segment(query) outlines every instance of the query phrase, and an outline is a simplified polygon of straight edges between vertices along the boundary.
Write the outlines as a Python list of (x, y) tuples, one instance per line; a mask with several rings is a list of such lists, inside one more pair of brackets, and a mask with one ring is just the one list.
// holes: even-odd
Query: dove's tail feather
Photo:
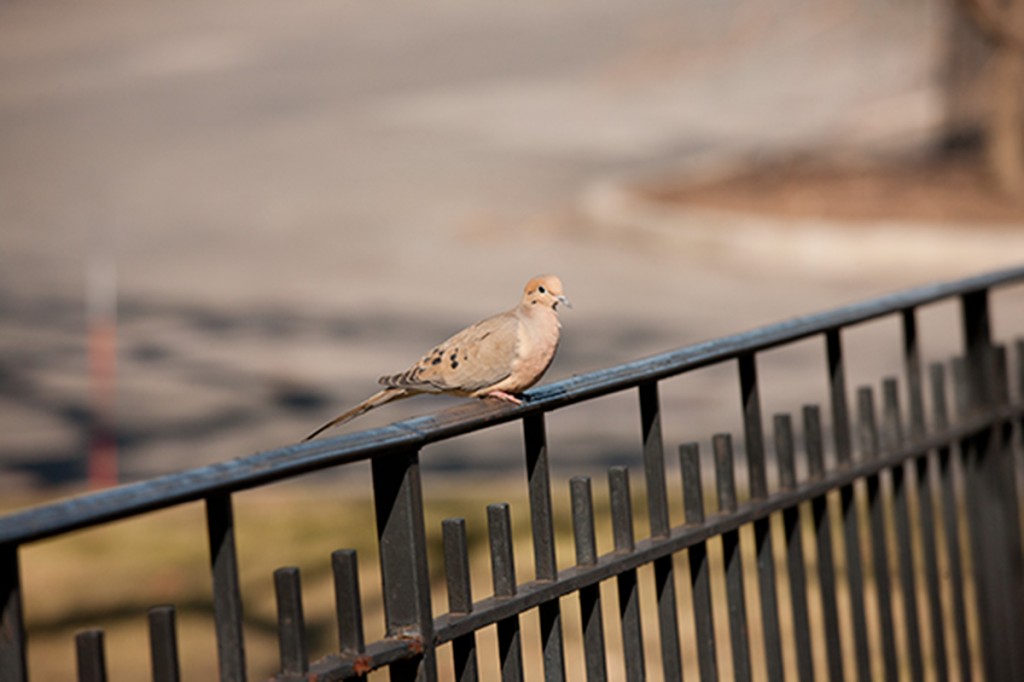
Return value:
[(303, 441), (311, 440), (329, 428), (345, 423), (375, 408), (392, 401), (408, 397), (416, 392), (405, 389), (388, 387), (374, 394), (356, 406), (321, 426), (303, 439)]

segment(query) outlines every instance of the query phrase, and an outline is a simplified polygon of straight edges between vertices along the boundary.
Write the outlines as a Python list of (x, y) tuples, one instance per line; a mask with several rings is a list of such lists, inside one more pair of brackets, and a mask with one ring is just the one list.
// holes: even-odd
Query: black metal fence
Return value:
[[(231, 494), (312, 471), (370, 459), (387, 635), (365, 643), (356, 553), (342, 549), (332, 554), (339, 638), (337, 652), (309, 662), (298, 571), (288, 567), (275, 572), (282, 680), (357, 678), (386, 667), (392, 680), (437, 678), (437, 649), (449, 645), (456, 679), (492, 679), (478, 664), (477, 632), (496, 625), (501, 680), (522, 680), (525, 656), (542, 658), (545, 680), (607, 679), (603, 609), (619, 612), (625, 680), (641, 680), (656, 667), (666, 681), (683, 678), (679, 619), (691, 617), (700, 679), (720, 678), (714, 619), (727, 619), (733, 678), (810, 679), (824, 670), (832, 681), (851, 671), (856, 678), (969, 679), (977, 668), (990, 680), (1024, 679), (1024, 563), (1016, 471), (1024, 428), (1024, 341), (1015, 343), (1015, 388), (1011, 391), (1006, 347), (993, 341), (990, 291), (1024, 282), (1024, 267), (956, 282), (933, 285), (736, 335), (541, 387), (520, 407), (474, 403), (374, 430), (285, 448), (7, 515), (0, 522), (0, 681), (28, 680), (18, 549), (28, 543), (187, 502), (205, 499), (221, 680), (245, 680), (246, 665)], [(424, 445), (513, 420), (522, 420), (536, 579), (517, 582), (508, 505), (487, 508), (493, 581), (492, 596), (473, 601), (464, 520), (450, 518), (442, 523), (448, 608), (432, 602), (418, 452)], [(650, 538), (634, 539), (630, 479), (624, 466), (608, 471), (615, 550), (601, 557), (596, 550), (591, 480), (579, 476), (570, 481), (576, 566), (558, 571), (544, 415), (555, 409), (634, 388), (639, 399), (645, 492)], [(697, 444), (679, 446), (686, 523), (671, 526), (658, 381), (722, 362), (737, 364), (749, 499), (737, 499), (732, 438), (724, 433), (712, 438), (718, 510), (706, 509)], [(773, 418), (774, 457), (768, 457), (758, 383), (759, 352), (817, 337), (826, 348), (827, 424), (817, 404), (804, 407), (798, 430), (785, 413)], [(872, 388), (858, 388), (855, 411), (848, 402), (843, 330), (888, 316), (901, 323), (902, 387), (896, 378), (884, 379), (879, 423)], [(920, 308), (948, 300), (958, 301), (962, 355), (952, 361), (951, 392), (944, 362), (923, 371), (916, 315)], [(149, 613), (153, 678), (161, 682), (179, 679), (174, 608), (160, 606)], [(561, 597), (578, 594), (585, 665), (567, 669)], [(90, 630), (76, 638), (79, 680), (106, 680), (102, 631)], [(747, 623), (746, 603), (756, 591), (745, 581), (739, 533), (751, 527), (761, 623)], [(524, 652), (519, 616), (536, 609), (541, 648)], [(656, 614), (641, 614), (637, 572), (652, 569)], [(660, 644), (660, 655), (645, 657), (643, 624)], [(614, 580), (618, 603), (602, 602), (601, 583)], [(710, 542), (721, 543), (722, 565), (708, 561)], [(725, 604), (712, 595), (712, 579), (726, 585)], [(769, 490), (767, 466), (778, 465), (778, 487)], [(763, 644), (754, 654), (748, 634), (757, 627)], [(820, 627), (812, 629), (809, 610), (820, 613)], [(793, 622), (780, 628), (780, 612)], [(823, 648), (825, 664), (813, 662)]]

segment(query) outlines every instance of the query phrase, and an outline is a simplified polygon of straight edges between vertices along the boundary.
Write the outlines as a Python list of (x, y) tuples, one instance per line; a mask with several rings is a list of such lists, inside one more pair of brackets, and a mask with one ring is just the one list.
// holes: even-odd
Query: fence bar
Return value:
[[(741, 682), (749, 681), (752, 675), (749, 648), (749, 637), (747, 625), (740, 538), (738, 529), (722, 534), (723, 551), (726, 568), (726, 584), (733, 663), (733, 678)], [(726, 513), (736, 512), (737, 505), (731, 437), (727, 434), (718, 434), (713, 437), (713, 449), (716, 466), (716, 478), (720, 512)]]
[(152, 673), (153, 682), (178, 682), (180, 678), (180, 673), (175, 618), (175, 609), (171, 606), (159, 606), (150, 609), (148, 613)]
[(516, 583), (510, 517), (510, 509), (507, 503), (488, 505), (487, 510), (493, 585), (495, 597), (509, 597), (516, 595)]
[(1024, 338), (1016, 339), (1015, 346), (1015, 355), (1017, 363), (1017, 375), (1016, 394), (1018, 401), (1024, 401)]
[[(898, 659), (893, 612), (887, 540), (886, 536), (887, 520), (885, 511), (885, 495), (882, 489), (881, 473), (867, 477), (866, 481), (875, 591), (880, 627), (880, 636), (885, 676), (887, 680), (895, 680), (898, 675)], [(879, 435), (875, 413), (873, 392), (870, 387), (861, 387), (858, 391), (858, 425), (862, 457), (868, 461), (876, 460), (880, 455)]]
[(299, 569), (295, 567), (283, 567), (274, 571), (274, 580), (278, 619), (278, 631), (281, 671), (287, 677), (302, 678), (308, 669), (308, 657), (306, 641)]
[(936, 523), (934, 504), (942, 498), (938, 485), (941, 474), (939, 456), (934, 452), (929, 454), (923, 464), (919, 466), (917, 471), (918, 505), (922, 543), (922, 563), (924, 567), (932, 651), (931, 661), (936, 679), (941, 682), (949, 679), (949, 654), (947, 646), (942, 596), (941, 578), (939, 571), (939, 551), (937, 540), (939, 531)]
[(841, 338), (841, 328), (836, 327), (826, 331), (827, 362), (828, 364), (832, 414), (832, 426), (834, 433), (835, 448), (837, 463), (842, 464), (850, 462), (852, 457), (852, 442), (850, 430), (850, 419), (846, 392), (845, 369), (843, 357)]
[[(664, 454), (658, 386), (656, 382), (646, 382), (639, 385), (639, 394), (643, 447), (643, 456), (648, 502), (648, 513), (651, 536), (664, 537), (669, 534), (670, 525), (665, 474)], [(666, 679), (681, 679), (682, 670), (677, 613), (677, 600), (672, 556), (657, 559), (654, 563), (655, 583), (658, 605), (659, 628), (663, 674)]]
[[(473, 608), (465, 519), (460, 518), (446, 519), (442, 522), (442, 531), (444, 550), (449, 612), (454, 614), (471, 613)], [(456, 679), (460, 682), (476, 682), (479, 676), (474, 632), (453, 639), (452, 643), (453, 659), (455, 665)]]
[[(1024, 576), (1021, 567), (1020, 513), (1012, 468), (1013, 456), (1003, 445), (999, 427), (966, 440), (967, 483), (971, 496), (968, 512), (983, 656), (987, 680), (997, 681), (1019, 679), (1024, 675), (1024, 657), (1018, 645), (1024, 635)], [(992, 347), (988, 289), (983, 289), (961, 295), (961, 308), (967, 371), (967, 408), (972, 415), (998, 405), (997, 381), (992, 372)]]
[[(972, 652), (969, 641), (964, 583), (965, 574), (962, 563), (962, 547), (959, 528), (960, 513), (957, 495), (957, 480), (956, 461), (962, 461), (963, 452), (955, 461), (951, 445), (946, 445), (938, 449), (944, 534), (950, 577), (954, 628), (958, 657), (960, 680), (972, 680)], [(946, 429), (950, 421), (946, 397), (944, 365), (937, 363), (931, 366), (932, 392), (935, 429)], [(959, 359), (953, 365), (958, 385), (962, 374), (963, 362)], [(964, 391), (957, 389), (957, 402)]]
[(392, 682), (411, 680), (433, 682), (437, 678), (431, 610), (430, 579), (427, 567), (426, 546), (418, 453), (414, 449), (372, 459), (371, 463), (386, 626), (388, 635), (393, 637), (407, 635), (419, 637), (423, 644), (423, 653), (412, 659), (391, 664), (389, 671)]
[(332, 553), (331, 558), (335, 597), (335, 609), (338, 631), (339, 651), (345, 654), (358, 654), (363, 652), (365, 647), (357, 552), (353, 549), (341, 549)]
[[(758, 573), (766, 667), (769, 679), (780, 679), (784, 676), (775, 569), (770, 517), (756, 521), (753, 525)], [(746, 353), (738, 356), (738, 362), (744, 423), (744, 430), (751, 499), (763, 499), (768, 493), (764, 438), (755, 353)]]
[[(828, 679), (839, 680), (843, 678), (842, 652), (836, 582), (836, 570), (833, 552), (832, 526), (827, 495), (823, 494), (812, 499), (811, 504), (818, 561), (818, 570), (826, 652)], [(820, 409), (815, 405), (808, 405), (803, 408), (804, 435), (808, 474), (811, 480), (817, 480), (824, 476), (823, 441), (821, 427)]]
[(24, 624), (18, 550), (18, 546), (13, 544), (0, 545), (0, 682), (27, 682), (27, 674)]
[[(588, 682), (602, 682), (608, 678), (605, 657), (600, 588), (599, 584), (591, 584), (581, 588), (579, 592), (580, 605), (583, 628), (586, 675)], [(570, 480), (571, 498), (576, 555), (577, 566), (591, 566), (597, 563), (597, 554), (590, 477), (577, 476)]]
[[(802, 682), (808, 682), (814, 679), (813, 655), (809, 614), (804, 552), (799, 505), (793, 505), (783, 510), (783, 522), (785, 530), (785, 543), (793, 619), (793, 629), (796, 645), (797, 677)], [(774, 417), (775, 447), (781, 490), (792, 490), (797, 486), (792, 425), (789, 414), (781, 414)]]
[(744, 432), (750, 482), (750, 497), (756, 499), (763, 498), (768, 494), (765, 458), (765, 449), (756, 365), (756, 356), (752, 353), (744, 353), (738, 357), (738, 362), (744, 420)]
[[(702, 682), (712, 682), (718, 679), (718, 675), (709, 569), (706, 541), (690, 546), (687, 551), (689, 563), (699, 669)], [(704, 523), (705, 518), (699, 446), (692, 442), (679, 446), (679, 453), (684, 497), (685, 521), (688, 525), (699, 525)]]
[(998, 344), (991, 347), (989, 358), (989, 364), (985, 367), (988, 373), (992, 396), (995, 405), (1003, 406), (1010, 402), (1007, 349), (1005, 345)]
[(948, 655), (946, 643), (941, 584), (939, 572), (939, 556), (934, 506), (939, 495), (935, 485), (940, 474), (938, 456), (933, 452), (916, 466), (918, 498), (918, 514), (922, 543), (922, 563), (925, 575), (925, 585), (931, 634), (932, 654), (930, 658), (935, 677), (939, 682), (943, 682), (949, 678)]
[[(843, 523), (843, 543), (845, 549), (857, 678), (860, 682), (871, 682), (871, 657), (869, 645), (864, 594), (863, 566), (860, 539), (858, 508), (855, 486), (851, 484), (840, 489), (840, 500)], [(849, 410), (848, 406), (841, 334), (841, 327), (835, 327), (826, 331), (826, 341), (836, 462), (839, 467), (851, 466), (853, 452)]]
[[(908, 459), (903, 464), (892, 468), (893, 514), (896, 533), (898, 569), (901, 588), (904, 626), (911, 679), (920, 682), (924, 677), (924, 668), (918, 607), (916, 579), (917, 573), (914, 561), (913, 540), (910, 515), (909, 486), (916, 480), (918, 466), (924, 464), (916, 459)], [(904, 445), (902, 421), (899, 399), (899, 387), (896, 378), (886, 378), (883, 384), (883, 434), (887, 453), (899, 449)]]
[[(557, 567), (548, 454), (544, 413), (536, 413), (523, 418), (524, 439), (528, 479), (530, 508), (536, 580), (557, 580)], [(545, 677), (546, 682), (561, 682), (565, 681), (564, 648), (560, 605), (557, 600), (540, 605), (538, 609), (541, 631)]]
[[(617, 576), (617, 584), (625, 663), (626, 678), (628, 682), (639, 682), (645, 679), (643, 641), (637, 584), (637, 575), (635, 570), (627, 570)], [(615, 552), (631, 553), (634, 548), (633, 520), (628, 468), (624, 466), (609, 467), (609, 484)]]
[(540, 413), (524, 418), (523, 423), (529, 490), (529, 494), (535, 565), (536, 580), (554, 580), (557, 576), (557, 566), (555, 549), (549, 468), (544, 414)]
[[(513, 597), (516, 593), (516, 583), (509, 504), (505, 503), (488, 505), (487, 511), (494, 597), (499, 598)], [(503, 682), (520, 682), (523, 678), (522, 649), (518, 616), (514, 615), (497, 622), (499, 650)]]
[[(944, 495), (941, 488), (942, 460), (949, 458), (949, 447), (945, 446), (938, 452), (930, 453), (925, 461), (918, 464), (918, 515), (921, 521), (922, 557), (925, 567), (925, 587), (928, 597), (928, 607), (932, 637), (932, 651), (931, 662), (935, 670), (935, 677), (940, 682), (949, 679), (949, 654), (946, 647), (945, 619), (942, 609), (942, 589), (939, 573), (938, 529), (935, 522), (935, 501), (943, 502)], [(942, 365), (936, 364), (930, 368), (932, 383), (932, 421), (935, 429), (944, 429), (949, 426), (946, 414), (945, 377), (942, 371)], [(959, 605), (962, 609), (965, 603), (961, 599)], [(958, 584), (954, 589), (963, 589)], [(957, 575), (959, 570), (957, 553)]]
[[(932, 649), (931, 663), (936, 677), (940, 682), (948, 678), (948, 670), (941, 596), (938, 571), (936, 542), (933, 507), (934, 501), (934, 491), (928, 474), (936, 467), (935, 454), (931, 453), (924, 458), (908, 465), (908, 478), (912, 476), (917, 489), (918, 501), (918, 515), (921, 532), (922, 562), (925, 574), (925, 588), (930, 620), (929, 625)], [(924, 391), (916, 319), (916, 307), (903, 310), (903, 332), (904, 360), (909, 402), (909, 431), (911, 439), (916, 441), (924, 437), (927, 431), (924, 402)], [(912, 671), (916, 679), (920, 679), (913, 667), (920, 653), (920, 644), (911, 640)], [(906, 590), (907, 576), (903, 579)]]
[(902, 314), (903, 352), (904, 366), (907, 385), (909, 404), (909, 432), (911, 439), (917, 440), (926, 434), (926, 424), (924, 404), (920, 351), (917, 329), (916, 316), (916, 308), (912, 307), (904, 310)]
[(221, 682), (244, 682), (246, 675), (244, 641), (242, 627), (242, 601), (239, 587), (232, 503), (230, 494), (215, 494), (206, 499), (206, 509), (212, 572), (214, 609), (220, 677)]
[(473, 608), (465, 519), (461, 518), (450, 518), (442, 521), (442, 531), (448, 599), (448, 608), (451, 613), (471, 613)]
[(107, 677), (104, 648), (104, 636), (102, 630), (92, 629), (77, 634), (75, 639), (77, 664), (78, 682), (106, 682)]
[(648, 382), (640, 385), (639, 389), (643, 444), (643, 454), (647, 491), (651, 536), (662, 537), (668, 534), (670, 526), (668, 508), (660, 414), (660, 403), (657, 382)]
[(860, 534), (860, 511), (855, 486), (852, 482), (840, 489), (840, 501), (843, 524), (843, 541), (845, 549), (848, 596), (850, 604), (857, 679), (861, 682), (872, 682), (871, 659), (867, 626), (864, 586), (864, 562)]

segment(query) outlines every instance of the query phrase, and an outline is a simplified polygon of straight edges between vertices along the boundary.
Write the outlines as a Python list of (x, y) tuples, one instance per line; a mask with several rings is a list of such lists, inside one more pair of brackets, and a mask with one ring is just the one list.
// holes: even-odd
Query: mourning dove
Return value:
[(571, 307), (558, 276), (548, 275), (533, 278), (525, 286), (521, 300), (514, 308), (483, 320), (457, 333), (431, 350), (405, 372), (382, 377), (377, 381), (385, 387), (355, 407), (326, 423), (303, 440), (310, 440), (329, 428), (344, 423), (386, 403), (424, 393), (444, 394), (478, 398), (495, 398), (517, 404), (522, 402), (516, 395), (535, 384), (543, 375), (553, 360), (559, 341), (561, 327), (558, 316), (558, 305)]

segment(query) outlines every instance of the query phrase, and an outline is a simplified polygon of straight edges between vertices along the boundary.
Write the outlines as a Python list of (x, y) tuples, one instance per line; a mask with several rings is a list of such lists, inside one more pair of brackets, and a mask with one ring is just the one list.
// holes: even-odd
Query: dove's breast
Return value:
[(560, 325), (556, 314), (548, 311), (538, 311), (542, 314), (528, 315), (520, 323), (519, 338), (512, 373), (499, 389), (517, 394), (538, 382), (552, 362), (558, 346), (560, 335)]

